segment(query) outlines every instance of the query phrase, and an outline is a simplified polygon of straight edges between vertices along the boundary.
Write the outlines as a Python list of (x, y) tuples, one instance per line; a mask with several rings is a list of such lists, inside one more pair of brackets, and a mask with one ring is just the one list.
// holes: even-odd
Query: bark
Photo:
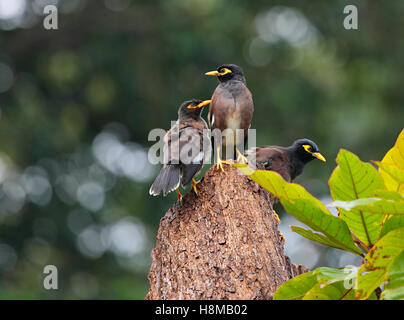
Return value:
[(285, 281), (297, 275), (308, 271), (305, 267), (293, 265), (288, 257), (284, 255), (284, 239), (278, 232), (276, 215), (272, 207), (275, 198), (257, 184), (242, 174), (236, 168), (226, 165), (224, 174), (213, 167), (206, 172), (203, 180), (198, 185), (198, 197), (191, 191), (184, 197), (182, 206), (177, 202), (172, 206), (161, 220), (156, 240), (156, 245), (152, 252), (152, 265), (149, 273), (150, 289), (145, 299), (271, 299), (277, 288)]

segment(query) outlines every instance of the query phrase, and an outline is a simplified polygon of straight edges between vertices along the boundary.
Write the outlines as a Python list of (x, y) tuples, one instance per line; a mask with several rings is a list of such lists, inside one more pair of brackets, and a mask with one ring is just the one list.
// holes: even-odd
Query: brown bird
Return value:
[[(246, 85), (246, 80), (244, 76), (243, 71), (239, 66), (232, 64), (226, 64), (221, 66), (215, 70), (204, 74), (210, 76), (215, 76), (219, 79), (219, 84), (213, 93), (208, 116), (208, 121), (211, 129), (219, 129), (222, 133), (222, 141), (218, 141), (215, 149), (217, 152), (217, 168), (224, 172), (222, 163), (227, 163), (220, 159), (220, 149), (226, 160), (228, 158), (227, 153), (233, 154), (238, 153), (237, 161), (245, 163), (246, 159), (239, 150), (243, 148), (246, 141), (251, 123), (254, 110), (252, 95)], [(241, 134), (236, 135), (236, 129), (242, 129)]]
[(154, 182), (149, 191), (150, 195), (156, 196), (161, 193), (165, 196), (171, 191), (176, 190), (178, 199), (182, 201), (182, 196), (179, 190), (180, 181), (184, 188), (192, 181), (192, 187), (197, 195), (197, 183), (193, 177), (198, 173), (210, 157), (211, 154), (210, 137), (207, 130), (208, 126), (201, 116), (202, 108), (210, 103), (211, 100), (204, 101), (196, 99), (185, 101), (180, 107), (178, 113), (178, 119), (175, 125), (168, 131), (164, 137), (163, 158), (163, 167)]
[(258, 147), (247, 150), (248, 157), (250, 166), (254, 162), (262, 164), (265, 168), (265, 170), (271, 170), (280, 174), (286, 181), (291, 182), (302, 173), (306, 164), (315, 159), (318, 159), (324, 162), (327, 160), (320, 154), (317, 145), (312, 141), (308, 139), (300, 139), (295, 141), (290, 147), (272, 146), (266, 146)]

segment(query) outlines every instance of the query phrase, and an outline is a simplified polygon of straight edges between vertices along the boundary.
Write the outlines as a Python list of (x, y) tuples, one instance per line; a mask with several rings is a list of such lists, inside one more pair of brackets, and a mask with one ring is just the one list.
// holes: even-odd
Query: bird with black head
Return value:
[[(254, 111), (254, 105), (251, 92), (247, 87), (245, 77), (242, 68), (234, 64), (224, 64), (217, 68), (217, 70), (205, 73), (205, 75), (212, 76), (216, 76), (219, 81), (219, 85), (216, 88), (212, 96), (208, 116), (208, 120), (211, 130), (219, 129), (222, 134), (221, 141), (216, 141), (218, 145), (214, 146), (217, 153), (217, 168), (224, 172), (222, 163), (226, 163), (226, 161), (221, 160), (220, 153), (227, 159), (231, 158), (227, 154), (233, 155), (237, 153), (237, 162), (246, 163), (246, 159), (240, 151), (240, 149), (244, 150), (244, 146), (246, 142)], [(240, 129), (241, 135), (237, 133), (237, 129)]]
[(176, 190), (178, 199), (182, 201), (182, 196), (179, 190), (180, 183), (184, 188), (192, 182), (192, 188), (197, 195), (197, 183), (193, 176), (198, 174), (211, 155), (210, 137), (207, 130), (208, 128), (207, 124), (201, 116), (203, 107), (210, 104), (211, 100), (204, 101), (196, 99), (183, 102), (178, 111), (178, 120), (164, 136), (163, 159), (163, 167), (149, 190), (150, 195), (156, 196), (161, 193), (165, 196), (170, 192)]
[(303, 172), (305, 165), (315, 159), (317, 159), (326, 162), (326, 159), (321, 154), (317, 145), (312, 141), (308, 139), (300, 139), (295, 141), (290, 147), (272, 146), (266, 146), (258, 147), (247, 150), (248, 157), (250, 165), (256, 163), (258, 163), (264, 166), (265, 170), (271, 170), (280, 174), (286, 181), (290, 182), (292, 181)]

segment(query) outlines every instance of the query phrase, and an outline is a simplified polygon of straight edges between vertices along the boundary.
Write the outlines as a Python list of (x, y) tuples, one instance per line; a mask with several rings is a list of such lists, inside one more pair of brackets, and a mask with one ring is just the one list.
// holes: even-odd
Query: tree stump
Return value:
[(283, 240), (278, 231), (276, 215), (272, 207), (274, 199), (269, 193), (232, 166), (226, 165), (224, 173), (216, 170), (215, 165), (207, 171), (203, 179), (198, 185), (198, 195), (191, 191), (184, 197), (182, 205), (178, 201), (172, 206), (161, 220), (156, 240), (156, 245), (151, 254), (152, 262), (149, 274), (150, 288), (145, 299), (271, 299), (277, 288), (285, 281), (301, 273), (309, 271), (304, 267), (293, 265), (288, 257), (284, 255)]

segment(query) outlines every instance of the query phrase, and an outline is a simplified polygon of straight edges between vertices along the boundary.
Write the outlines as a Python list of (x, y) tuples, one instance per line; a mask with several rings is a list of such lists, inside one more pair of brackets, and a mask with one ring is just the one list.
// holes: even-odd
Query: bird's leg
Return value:
[(273, 210), (275, 218), (277, 224), (279, 225), (280, 223), (281, 222), (279, 217), (275, 210)]
[(198, 187), (196, 187), (199, 182), (199, 181), (197, 182), (193, 177), (192, 179), (192, 188), (194, 191), (196, 195), (198, 195), (197, 188)]
[(235, 150), (236, 148), (237, 155), (237, 159), (236, 161), (241, 164), (246, 164), (248, 163), (248, 159), (242, 154), (241, 153), (236, 146)]
[(223, 172), (224, 172), (223, 163), (227, 164), (231, 164), (231, 163), (225, 160), (221, 160), (220, 155), (220, 147), (218, 147), (217, 150), (217, 160), (216, 167), (218, 171), (219, 169)]
[(181, 192), (180, 194), (179, 188), (176, 189), (177, 197), (177, 198), (180, 202), (181, 204), (183, 202), (183, 198)]

